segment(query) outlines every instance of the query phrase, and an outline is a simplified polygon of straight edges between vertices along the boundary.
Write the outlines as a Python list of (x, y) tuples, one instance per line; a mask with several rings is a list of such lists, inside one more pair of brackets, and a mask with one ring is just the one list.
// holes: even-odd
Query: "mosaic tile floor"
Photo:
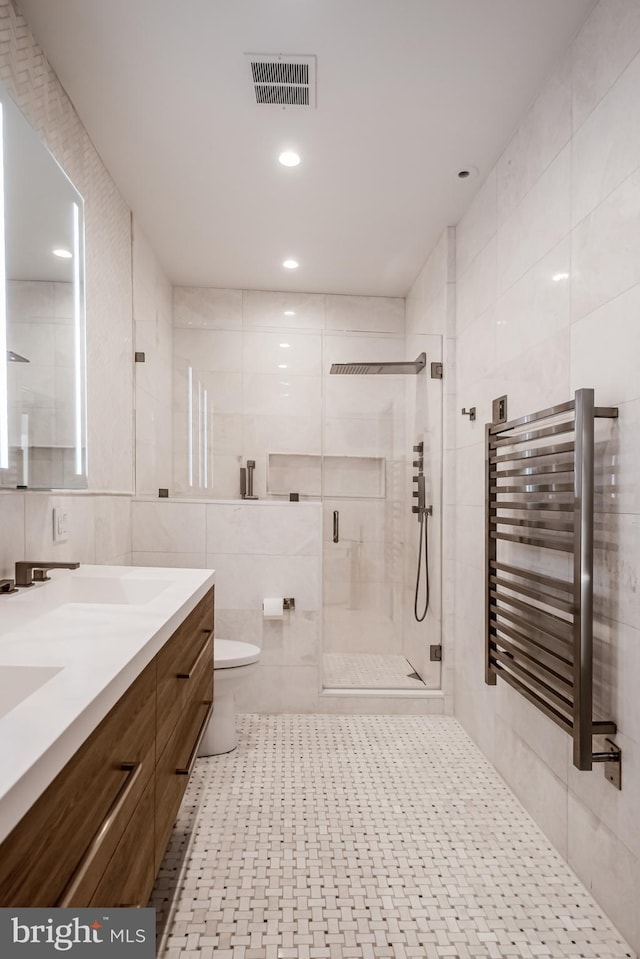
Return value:
[(414, 672), (413, 668), (404, 656), (391, 654), (358, 654), (324, 653), (323, 658), (323, 685), (328, 688), (378, 688), (401, 689), (426, 689), (425, 684)]
[(162, 959), (511, 959), (567, 959), (633, 956), (629, 948), (454, 719), (447, 717), (369, 716), (284, 716), (238, 716), (240, 744), (235, 753), (198, 761), (174, 835), (158, 879), (152, 903), (166, 919)]

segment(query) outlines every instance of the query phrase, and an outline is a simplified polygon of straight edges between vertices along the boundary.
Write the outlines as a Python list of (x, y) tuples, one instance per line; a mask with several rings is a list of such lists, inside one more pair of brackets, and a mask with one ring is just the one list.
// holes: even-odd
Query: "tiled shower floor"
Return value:
[(325, 653), (323, 657), (323, 686), (331, 688), (378, 688), (401, 689), (425, 689), (425, 683), (415, 674), (412, 666), (404, 656), (391, 654), (359, 654)]
[[(452, 718), (392, 716), (284, 716), (238, 716), (240, 744), (235, 753), (199, 761), (156, 887), (153, 904), (170, 917), (162, 956), (168, 959), (426, 959), (622, 957), (634, 955), (582, 885), (562, 861), (497, 774)], [(195, 830), (190, 849), (186, 833), (192, 825)]]

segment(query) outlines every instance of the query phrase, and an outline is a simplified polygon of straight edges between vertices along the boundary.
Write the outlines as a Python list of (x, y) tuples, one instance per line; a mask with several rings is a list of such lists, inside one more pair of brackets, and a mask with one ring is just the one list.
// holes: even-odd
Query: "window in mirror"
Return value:
[(9, 96), (0, 90), (2, 125), (2, 198), (0, 216), (4, 215), (4, 250), (0, 249), (0, 487), (85, 488), (87, 481), (83, 199)]

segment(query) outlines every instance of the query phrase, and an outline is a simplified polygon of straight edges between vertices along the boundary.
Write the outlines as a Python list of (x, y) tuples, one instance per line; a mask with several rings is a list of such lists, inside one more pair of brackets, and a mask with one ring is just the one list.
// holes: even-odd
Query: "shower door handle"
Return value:
[(334, 509), (333, 514), (333, 543), (339, 543), (339, 511)]

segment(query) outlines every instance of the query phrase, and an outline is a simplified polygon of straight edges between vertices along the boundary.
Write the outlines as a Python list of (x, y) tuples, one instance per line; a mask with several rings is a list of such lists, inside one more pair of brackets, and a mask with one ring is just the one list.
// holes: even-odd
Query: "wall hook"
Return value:
[(476, 406), (471, 406), (468, 411), (466, 408), (462, 408), (461, 413), (468, 416), (471, 422), (475, 421), (476, 417)]

